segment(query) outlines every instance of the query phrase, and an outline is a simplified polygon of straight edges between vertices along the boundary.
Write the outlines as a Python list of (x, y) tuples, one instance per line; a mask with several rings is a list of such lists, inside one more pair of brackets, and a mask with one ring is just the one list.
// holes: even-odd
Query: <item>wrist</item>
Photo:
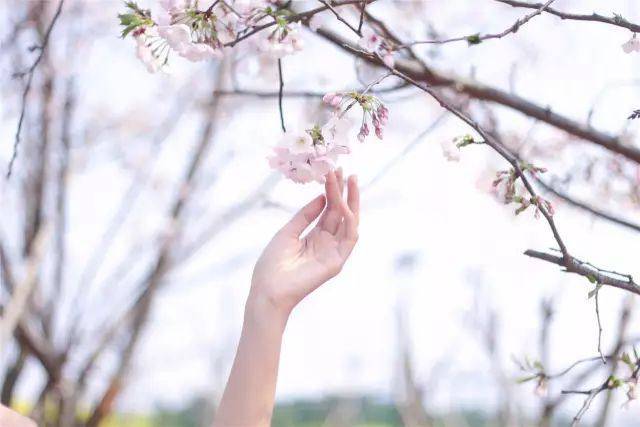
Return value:
[(275, 300), (267, 295), (265, 295), (252, 289), (250, 292), (245, 305), (245, 321), (254, 321), (263, 324), (277, 325), (282, 327), (283, 329), (291, 312), (291, 309), (280, 304)]

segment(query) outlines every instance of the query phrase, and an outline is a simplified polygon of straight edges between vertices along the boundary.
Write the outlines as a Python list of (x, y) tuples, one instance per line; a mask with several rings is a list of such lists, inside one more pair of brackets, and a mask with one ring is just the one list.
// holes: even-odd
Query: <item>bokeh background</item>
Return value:
[[(45, 336), (52, 355), (66, 354), (55, 386), (35, 356), (22, 353), (17, 340), (8, 340), (0, 353), (2, 381), (23, 358), (9, 403), (23, 411), (41, 414), (80, 387), (79, 372), (115, 323), (125, 320), (104, 345), (77, 394), (78, 410), (88, 412), (109, 386), (131, 333), (127, 311), (142, 294), (162, 253), (166, 255), (130, 365), (119, 381), (111, 415), (104, 425), (200, 426), (209, 423), (226, 381), (238, 339), (254, 261), (275, 231), (303, 204), (322, 190), (320, 184), (296, 185), (273, 174), (265, 159), (282, 134), (277, 103), (278, 77), (276, 62), (239, 49), (220, 62), (194, 64), (175, 58), (169, 74), (149, 74), (134, 55), (134, 42), (120, 39), (116, 15), (124, 9), (121, 1), (75, 0), (66, 3), (29, 93), (20, 149), (11, 179), (0, 179), (0, 239), (18, 280), (29, 273), (28, 238), (40, 253), (36, 285), (24, 320)], [(544, 402), (555, 399), (574, 381), (574, 373), (551, 383), (545, 397), (535, 393), (535, 382), (517, 383), (524, 374), (514, 360), (543, 360), (551, 373), (561, 371), (576, 360), (597, 355), (598, 328), (589, 281), (523, 255), (523, 251), (555, 246), (546, 224), (528, 211), (518, 217), (491, 192), (491, 180), (507, 164), (483, 146), (465, 148), (458, 163), (445, 160), (440, 144), (470, 131), (416, 88), (380, 92), (391, 113), (383, 142), (370, 138), (342, 162), (346, 174), (357, 174), (363, 190), (360, 241), (342, 274), (301, 303), (291, 317), (285, 334), (278, 385), (275, 426), (430, 426), (539, 425)], [(640, 105), (640, 55), (625, 54), (619, 46), (632, 36), (628, 30), (600, 24), (565, 21), (543, 14), (509, 36), (470, 47), (465, 43), (420, 46), (416, 51), (437, 69), (512, 92), (600, 130), (623, 135), (635, 146), (638, 125), (625, 118)], [(627, 195), (635, 191), (597, 161), (611, 155), (507, 108), (460, 98), (482, 123), (492, 123), (509, 142), (527, 144), (529, 157), (580, 198), (636, 222), (640, 220), (638, 201)], [(283, 60), (285, 122), (291, 128), (327, 118), (322, 93), (363, 87), (381, 73), (305, 29), (305, 50)], [(3, 173), (10, 159), (25, 81), (14, 74), (27, 69), (38, 54), (37, 46), (58, 2), (3, 0), (0, 4), (0, 163)], [(408, 40), (502, 31), (527, 12), (488, 0), (427, 0), (420, 2), (379, 0), (368, 8)], [(556, 206), (556, 221), (574, 255), (616, 270), (639, 274), (640, 241), (637, 232), (606, 222), (551, 197)], [(605, 353), (620, 339), (620, 319), (626, 293), (604, 288), (599, 296)], [(566, 11), (618, 13), (630, 21), (640, 22), (640, 5), (633, 1), (559, 0), (553, 6)], [(606, 426), (637, 426), (639, 404), (623, 409), (624, 389), (613, 392)], [(569, 425), (584, 397), (566, 396), (556, 410), (553, 425)], [(607, 377), (609, 366), (588, 366), (594, 372), (581, 385), (594, 388)], [(601, 395), (585, 417), (587, 424), (600, 418), (607, 396)], [(623, 339), (640, 337), (636, 305)], [(338, 21), (326, 27), (355, 41)], [(298, 11), (318, 6), (313, 2), (293, 2)], [(184, 181), (195, 157), (199, 160), (192, 180)], [(587, 180), (581, 172), (586, 163), (596, 164)], [(400, 83), (387, 78), (379, 88), (389, 88)], [(354, 139), (359, 117), (354, 113)], [(10, 298), (4, 287), (1, 302)]]

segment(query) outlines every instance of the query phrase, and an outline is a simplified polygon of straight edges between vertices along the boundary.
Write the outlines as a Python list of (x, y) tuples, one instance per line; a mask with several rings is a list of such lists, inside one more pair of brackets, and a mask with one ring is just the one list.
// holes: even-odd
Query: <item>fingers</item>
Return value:
[(353, 175), (348, 178), (348, 184), (347, 182), (348, 190), (348, 194), (347, 201), (350, 211), (355, 215), (355, 219), (359, 221), (360, 201), (359, 189), (358, 185), (357, 176)]
[(342, 201), (341, 209), (343, 217), (343, 221), (338, 232), (338, 237), (340, 241), (339, 246), (340, 253), (345, 259), (349, 256), (355, 245), (358, 239), (359, 211), (359, 189), (357, 183), (357, 179), (354, 175), (348, 178), (348, 192), (347, 201)]
[(341, 198), (343, 196), (344, 190), (344, 182), (343, 171), (341, 167), (339, 167), (336, 171), (336, 177), (338, 182), (338, 186), (340, 191)]
[(319, 195), (298, 211), (290, 221), (280, 230), (279, 234), (283, 234), (288, 236), (297, 238), (321, 213), (325, 205), (325, 199), (324, 195)]
[(327, 202), (326, 209), (318, 224), (321, 229), (335, 235), (342, 220), (341, 207), (342, 199), (337, 176), (333, 171), (332, 171), (327, 174), (325, 185), (325, 189)]

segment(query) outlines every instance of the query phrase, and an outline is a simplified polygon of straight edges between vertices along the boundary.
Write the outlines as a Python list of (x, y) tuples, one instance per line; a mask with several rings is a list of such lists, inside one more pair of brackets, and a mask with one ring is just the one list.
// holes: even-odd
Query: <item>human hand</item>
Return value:
[(37, 427), (36, 423), (32, 420), (23, 416), (16, 412), (5, 406), (0, 404), (0, 426), (23, 427)]
[[(339, 273), (352, 251), (358, 238), (359, 208), (359, 191), (355, 175), (348, 178), (348, 193), (346, 202), (342, 197), (344, 182), (340, 168), (336, 173), (331, 172), (326, 176), (325, 195), (320, 195), (303, 207), (274, 237), (264, 250), (254, 269), (250, 298), (267, 301), (286, 315), (306, 296), (325, 282)], [(317, 224), (301, 239), (302, 234), (322, 212), (322, 215)]]

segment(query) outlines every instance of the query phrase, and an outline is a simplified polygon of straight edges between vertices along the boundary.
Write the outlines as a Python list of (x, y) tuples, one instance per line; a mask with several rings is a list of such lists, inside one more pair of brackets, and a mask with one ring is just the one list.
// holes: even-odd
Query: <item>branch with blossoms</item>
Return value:
[[(638, 388), (637, 374), (640, 364), (640, 359), (635, 346), (637, 339), (627, 340), (627, 335), (630, 324), (633, 304), (633, 298), (627, 297), (620, 310), (620, 317), (616, 333), (616, 339), (612, 351), (605, 356), (603, 355), (577, 360), (561, 370), (554, 372), (549, 368), (549, 330), (553, 313), (550, 305), (543, 303), (543, 319), (541, 327), (540, 359), (532, 359), (525, 357), (521, 360), (514, 357), (513, 360), (521, 373), (516, 382), (523, 384), (534, 383), (534, 392), (543, 402), (539, 425), (544, 426), (550, 425), (555, 411), (570, 396), (586, 396), (571, 425), (577, 426), (595, 399), (602, 393), (606, 392), (606, 399), (600, 407), (600, 412), (594, 425), (606, 425), (608, 411), (612, 401), (612, 393), (616, 390), (625, 390), (627, 399), (622, 407), (627, 407), (638, 399)], [(600, 372), (604, 367), (608, 371), (597, 387), (584, 388), (583, 384), (592, 376)], [(566, 379), (572, 377), (559, 393), (552, 396), (550, 390), (552, 384)], [(575, 370), (580, 372), (574, 376)]]
[[(369, 135), (371, 126), (380, 140), (388, 118), (388, 110), (378, 98), (365, 92), (391, 74), (430, 95), (444, 107), (476, 131), (484, 139), (478, 142), (469, 136), (455, 142), (456, 149), (475, 143), (488, 145), (511, 165), (510, 169), (499, 172), (493, 186), (501, 187), (505, 203), (516, 203), (516, 215), (532, 207), (536, 217), (543, 216), (548, 224), (559, 249), (560, 256), (530, 250), (525, 253), (530, 256), (560, 265), (568, 271), (585, 277), (598, 286), (608, 285), (640, 294), (640, 288), (629, 275), (614, 274), (573, 257), (569, 252), (553, 220), (554, 209), (549, 201), (538, 195), (526, 174), (536, 178), (546, 170), (522, 160), (493, 135), (486, 131), (468, 115), (454, 107), (430, 85), (415, 77), (421, 73), (401, 63), (397, 64), (394, 55), (398, 47), (406, 47), (411, 58), (418, 59), (409, 44), (401, 42), (382, 21), (373, 19), (362, 3), (360, 13), (361, 19), (367, 18), (386, 34), (385, 38), (369, 26), (353, 26), (336, 10), (337, 6), (352, 4), (348, 2), (321, 2), (324, 6), (298, 14), (277, 2), (264, 1), (242, 6), (232, 5), (224, 1), (215, 1), (207, 10), (199, 10), (196, 3), (189, 0), (161, 0), (166, 14), (153, 20), (149, 12), (141, 9), (132, 1), (126, 4), (131, 13), (120, 15), (124, 38), (131, 33), (138, 43), (138, 55), (152, 72), (168, 63), (168, 54), (173, 51), (192, 61), (223, 56), (223, 49), (255, 35), (252, 46), (257, 53), (268, 53), (278, 60), (303, 48), (298, 32), (301, 19), (321, 35), (340, 45), (344, 49), (374, 64), (388, 69), (389, 73), (369, 85), (363, 92), (331, 93), (324, 96), (324, 101), (336, 110), (326, 124), (314, 123), (292, 132), (286, 133), (282, 143), (274, 148), (274, 155), (269, 158), (270, 165), (296, 183), (322, 182), (325, 174), (336, 167), (339, 156), (349, 153), (349, 123), (343, 117), (356, 104), (362, 111), (362, 121), (356, 138), (362, 142)], [(543, 115), (546, 120), (582, 136), (588, 131), (593, 141), (621, 154), (640, 162), (640, 151), (630, 147), (624, 147), (590, 130), (584, 131), (563, 119), (554, 119), (547, 109)], [(327, 9), (359, 37), (358, 47), (337, 39), (313, 21), (318, 13)], [(553, 0), (549, 0), (535, 8), (533, 12), (503, 32), (509, 35), (534, 17), (548, 10)], [(284, 130), (281, 102), (283, 85), (281, 79), (279, 96), (282, 126)]]

